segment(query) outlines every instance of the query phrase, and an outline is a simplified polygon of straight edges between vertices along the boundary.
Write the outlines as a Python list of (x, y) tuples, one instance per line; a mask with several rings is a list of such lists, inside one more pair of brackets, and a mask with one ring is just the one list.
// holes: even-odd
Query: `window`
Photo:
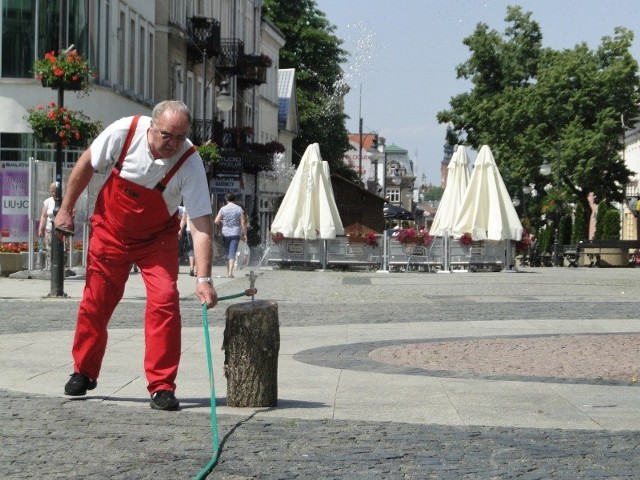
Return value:
[(186, 95), (184, 101), (188, 107), (193, 113), (194, 101), (194, 89), (195, 91), (194, 84), (194, 77), (192, 72), (187, 72), (187, 76)]
[(184, 70), (182, 66), (175, 66), (175, 89), (174, 96), (177, 100), (184, 101), (184, 84), (183, 80), (184, 76)]
[(129, 49), (128, 66), (127, 71), (129, 72), (129, 76), (127, 84), (128, 90), (132, 91), (136, 91), (136, 86), (135, 82), (136, 76), (136, 72), (138, 72), (138, 63), (136, 58), (137, 42), (137, 37), (136, 22), (135, 18), (130, 19), (129, 40)]
[(400, 189), (397, 187), (388, 187), (386, 192), (389, 199), (389, 203), (393, 203), (398, 204), (400, 203)]
[[(59, 39), (59, 2), (40, 0), (1, 0), (2, 10), (1, 23), (2, 27), (1, 76), (7, 78), (29, 78), (33, 76), (32, 68), (34, 59), (42, 56), (48, 51), (57, 50), (60, 44)], [(88, 0), (70, 0), (68, 12), (68, 34), (76, 48), (87, 60), (91, 57), (88, 50), (89, 35), (88, 28)], [(38, 19), (34, 16), (38, 11)]]
[(125, 20), (125, 11), (120, 11), (118, 28), (117, 31), (117, 36), (119, 44), (118, 57), (118, 77), (117, 82), (123, 89), (125, 84), (125, 71), (126, 73), (125, 64), (125, 29), (126, 25)]

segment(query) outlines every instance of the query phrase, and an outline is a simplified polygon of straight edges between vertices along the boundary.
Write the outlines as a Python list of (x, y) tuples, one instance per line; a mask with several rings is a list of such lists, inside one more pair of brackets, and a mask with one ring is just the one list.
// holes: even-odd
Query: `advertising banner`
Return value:
[(0, 206), (0, 231), (2, 243), (13, 242), (27, 242), (29, 238), (29, 183), (28, 162), (10, 161), (2, 161), (0, 164), (0, 195), (2, 202)]

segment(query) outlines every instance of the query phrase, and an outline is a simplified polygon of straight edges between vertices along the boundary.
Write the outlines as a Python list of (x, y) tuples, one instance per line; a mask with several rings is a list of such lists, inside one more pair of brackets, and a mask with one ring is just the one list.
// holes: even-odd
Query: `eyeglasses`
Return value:
[(181, 143), (185, 141), (188, 137), (185, 133), (185, 135), (175, 135), (160, 129), (158, 125), (154, 123), (154, 127), (157, 129), (163, 141), (172, 141)]

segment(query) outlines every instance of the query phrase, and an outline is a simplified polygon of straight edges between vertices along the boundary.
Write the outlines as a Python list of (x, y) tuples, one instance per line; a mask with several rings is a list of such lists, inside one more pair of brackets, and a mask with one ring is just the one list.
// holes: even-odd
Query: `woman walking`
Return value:
[(226, 203), (219, 211), (214, 221), (216, 225), (222, 225), (222, 233), (227, 254), (227, 277), (234, 278), (233, 272), (236, 254), (241, 237), (245, 242), (247, 239), (247, 226), (243, 209), (235, 203), (235, 194), (229, 193), (225, 195)]

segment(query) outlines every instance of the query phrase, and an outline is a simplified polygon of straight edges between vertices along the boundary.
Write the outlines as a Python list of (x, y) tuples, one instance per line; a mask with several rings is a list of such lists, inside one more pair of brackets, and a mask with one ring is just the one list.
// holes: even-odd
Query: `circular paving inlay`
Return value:
[(619, 333), (615, 334), (593, 334), (545, 335), (501, 337), (392, 340), (320, 347), (300, 352), (293, 356), (297, 361), (331, 368), (370, 371), (379, 373), (521, 381), (621, 385), (636, 385), (640, 371), (640, 333)]
[(640, 372), (640, 334), (599, 335), (571, 335), (507, 338), (467, 339), (395, 345), (378, 348), (369, 353), (369, 358), (380, 362), (407, 367), (415, 367), (429, 371), (450, 371), (487, 376), (515, 376), (572, 378), (635, 383)]

